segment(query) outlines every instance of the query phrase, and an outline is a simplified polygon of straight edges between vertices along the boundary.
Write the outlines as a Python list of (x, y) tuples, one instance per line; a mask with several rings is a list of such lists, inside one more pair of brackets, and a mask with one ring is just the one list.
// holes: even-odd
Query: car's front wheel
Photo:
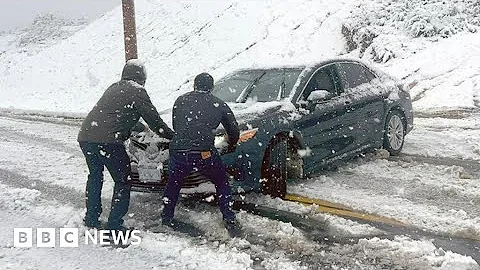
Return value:
[(386, 150), (392, 155), (398, 155), (401, 151), (404, 144), (404, 140), (406, 132), (405, 123), (405, 118), (404, 114), (400, 111), (396, 110), (391, 110), (387, 116), (385, 124), (384, 141), (383, 145)]
[(287, 180), (293, 178), (303, 178), (303, 160), (297, 152), (298, 148), (294, 142), (287, 136), (283, 134), (279, 134), (274, 137), (266, 148), (262, 164), (262, 170), (261, 174), (262, 178), (262, 193), (274, 197), (284, 197), (286, 194)]

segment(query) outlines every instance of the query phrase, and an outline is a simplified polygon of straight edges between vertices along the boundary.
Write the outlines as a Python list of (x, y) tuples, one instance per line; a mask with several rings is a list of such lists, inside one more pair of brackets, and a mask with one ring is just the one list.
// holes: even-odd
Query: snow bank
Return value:
[[(480, 11), (480, 3), (475, 0), (453, 1), (431, 0), (420, 1), (400, 0), (388, 0), (384, 1), (364, 1), (355, 5), (349, 17), (342, 26), (342, 32), (346, 37), (348, 50), (352, 51), (358, 48), (360, 57), (365, 56), (379, 62), (385, 62), (398, 55), (403, 46), (381, 42), (388, 39), (394, 43), (399, 43), (398, 35), (416, 38), (421, 37), (449, 37), (462, 32), (478, 32), (480, 25), (480, 20), (477, 15)], [(401, 36), (400, 41), (406, 41)]]
[(459, 109), (478, 109), (480, 105), (480, 69), (478, 64), (480, 61), (480, 33), (472, 34), (461, 34), (449, 39), (441, 39), (431, 45), (426, 49), (400, 59), (394, 59), (384, 68), (391, 73), (395, 74), (399, 77), (404, 79), (406, 83), (412, 86), (410, 92), (412, 97), (415, 112), (424, 111), (426, 112)]

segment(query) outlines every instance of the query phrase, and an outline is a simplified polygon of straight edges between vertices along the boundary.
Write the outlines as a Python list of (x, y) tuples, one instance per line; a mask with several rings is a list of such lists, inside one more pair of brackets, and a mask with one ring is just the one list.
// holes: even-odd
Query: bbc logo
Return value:
[[(141, 241), (138, 230), (127, 231), (125, 232), (121, 231), (99, 230), (90, 231), (86, 230), (85, 232), (84, 239), (85, 245), (93, 244), (94, 245), (124, 245), (128, 244), (135, 245), (139, 245)], [(14, 247), (23, 248), (28, 248), (33, 247), (34, 243), (33, 240), (36, 238), (36, 247), (56, 247), (57, 231), (55, 228), (36, 228), (36, 237), (33, 234), (33, 228), (14, 228)], [(60, 228), (58, 231), (58, 241), (59, 247), (79, 247), (79, 228)]]
[[(56, 228), (36, 228), (36, 247), (56, 247)], [(78, 247), (79, 241), (79, 232), (78, 228), (59, 228), (59, 247)], [(14, 228), (14, 247), (33, 247), (33, 228)]]

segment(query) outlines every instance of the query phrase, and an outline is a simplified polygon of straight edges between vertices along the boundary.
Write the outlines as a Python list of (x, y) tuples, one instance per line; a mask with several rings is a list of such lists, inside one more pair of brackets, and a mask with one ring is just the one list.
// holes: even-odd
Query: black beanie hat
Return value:
[(199, 91), (208, 92), (212, 90), (214, 86), (214, 80), (212, 76), (210, 74), (206, 73), (202, 73), (198, 75), (197, 75), (194, 80), (194, 90)]

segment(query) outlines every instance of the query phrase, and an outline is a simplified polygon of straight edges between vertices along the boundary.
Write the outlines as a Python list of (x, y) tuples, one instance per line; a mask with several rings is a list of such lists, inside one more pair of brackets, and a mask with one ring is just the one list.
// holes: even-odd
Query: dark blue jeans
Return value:
[(178, 200), (179, 194), (182, 184), (186, 177), (194, 170), (200, 171), (205, 176), (211, 180), (215, 184), (220, 210), (223, 215), (223, 219), (227, 221), (232, 221), (235, 219), (235, 215), (231, 208), (231, 192), (226, 170), (226, 168), (217, 151), (210, 151), (211, 155), (209, 158), (203, 159), (201, 153), (197, 151), (188, 151), (184, 152), (180, 151), (171, 151), (169, 157), (169, 168), (168, 181), (163, 195), (164, 207), (162, 215), (162, 219), (167, 221), (173, 219), (174, 214), (174, 210)]
[(110, 212), (108, 220), (107, 229), (120, 229), (123, 224), (123, 217), (127, 212), (129, 207), (131, 186), (129, 179), (131, 170), (130, 163), (130, 159), (125, 151), (125, 147), (121, 144), (107, 144), (84, 142), (80, 142), (80, 147), (85, 157), (89, 169), (89, 173), (86, 188), (86, 208), (85, 225), (91, 227), (99, 227), (100, 223), (99, 218), (102, 211), (101, 194), (103, 183), (103, 171), (105, 166), (114, 180), (114, 188), (113, 192)]

